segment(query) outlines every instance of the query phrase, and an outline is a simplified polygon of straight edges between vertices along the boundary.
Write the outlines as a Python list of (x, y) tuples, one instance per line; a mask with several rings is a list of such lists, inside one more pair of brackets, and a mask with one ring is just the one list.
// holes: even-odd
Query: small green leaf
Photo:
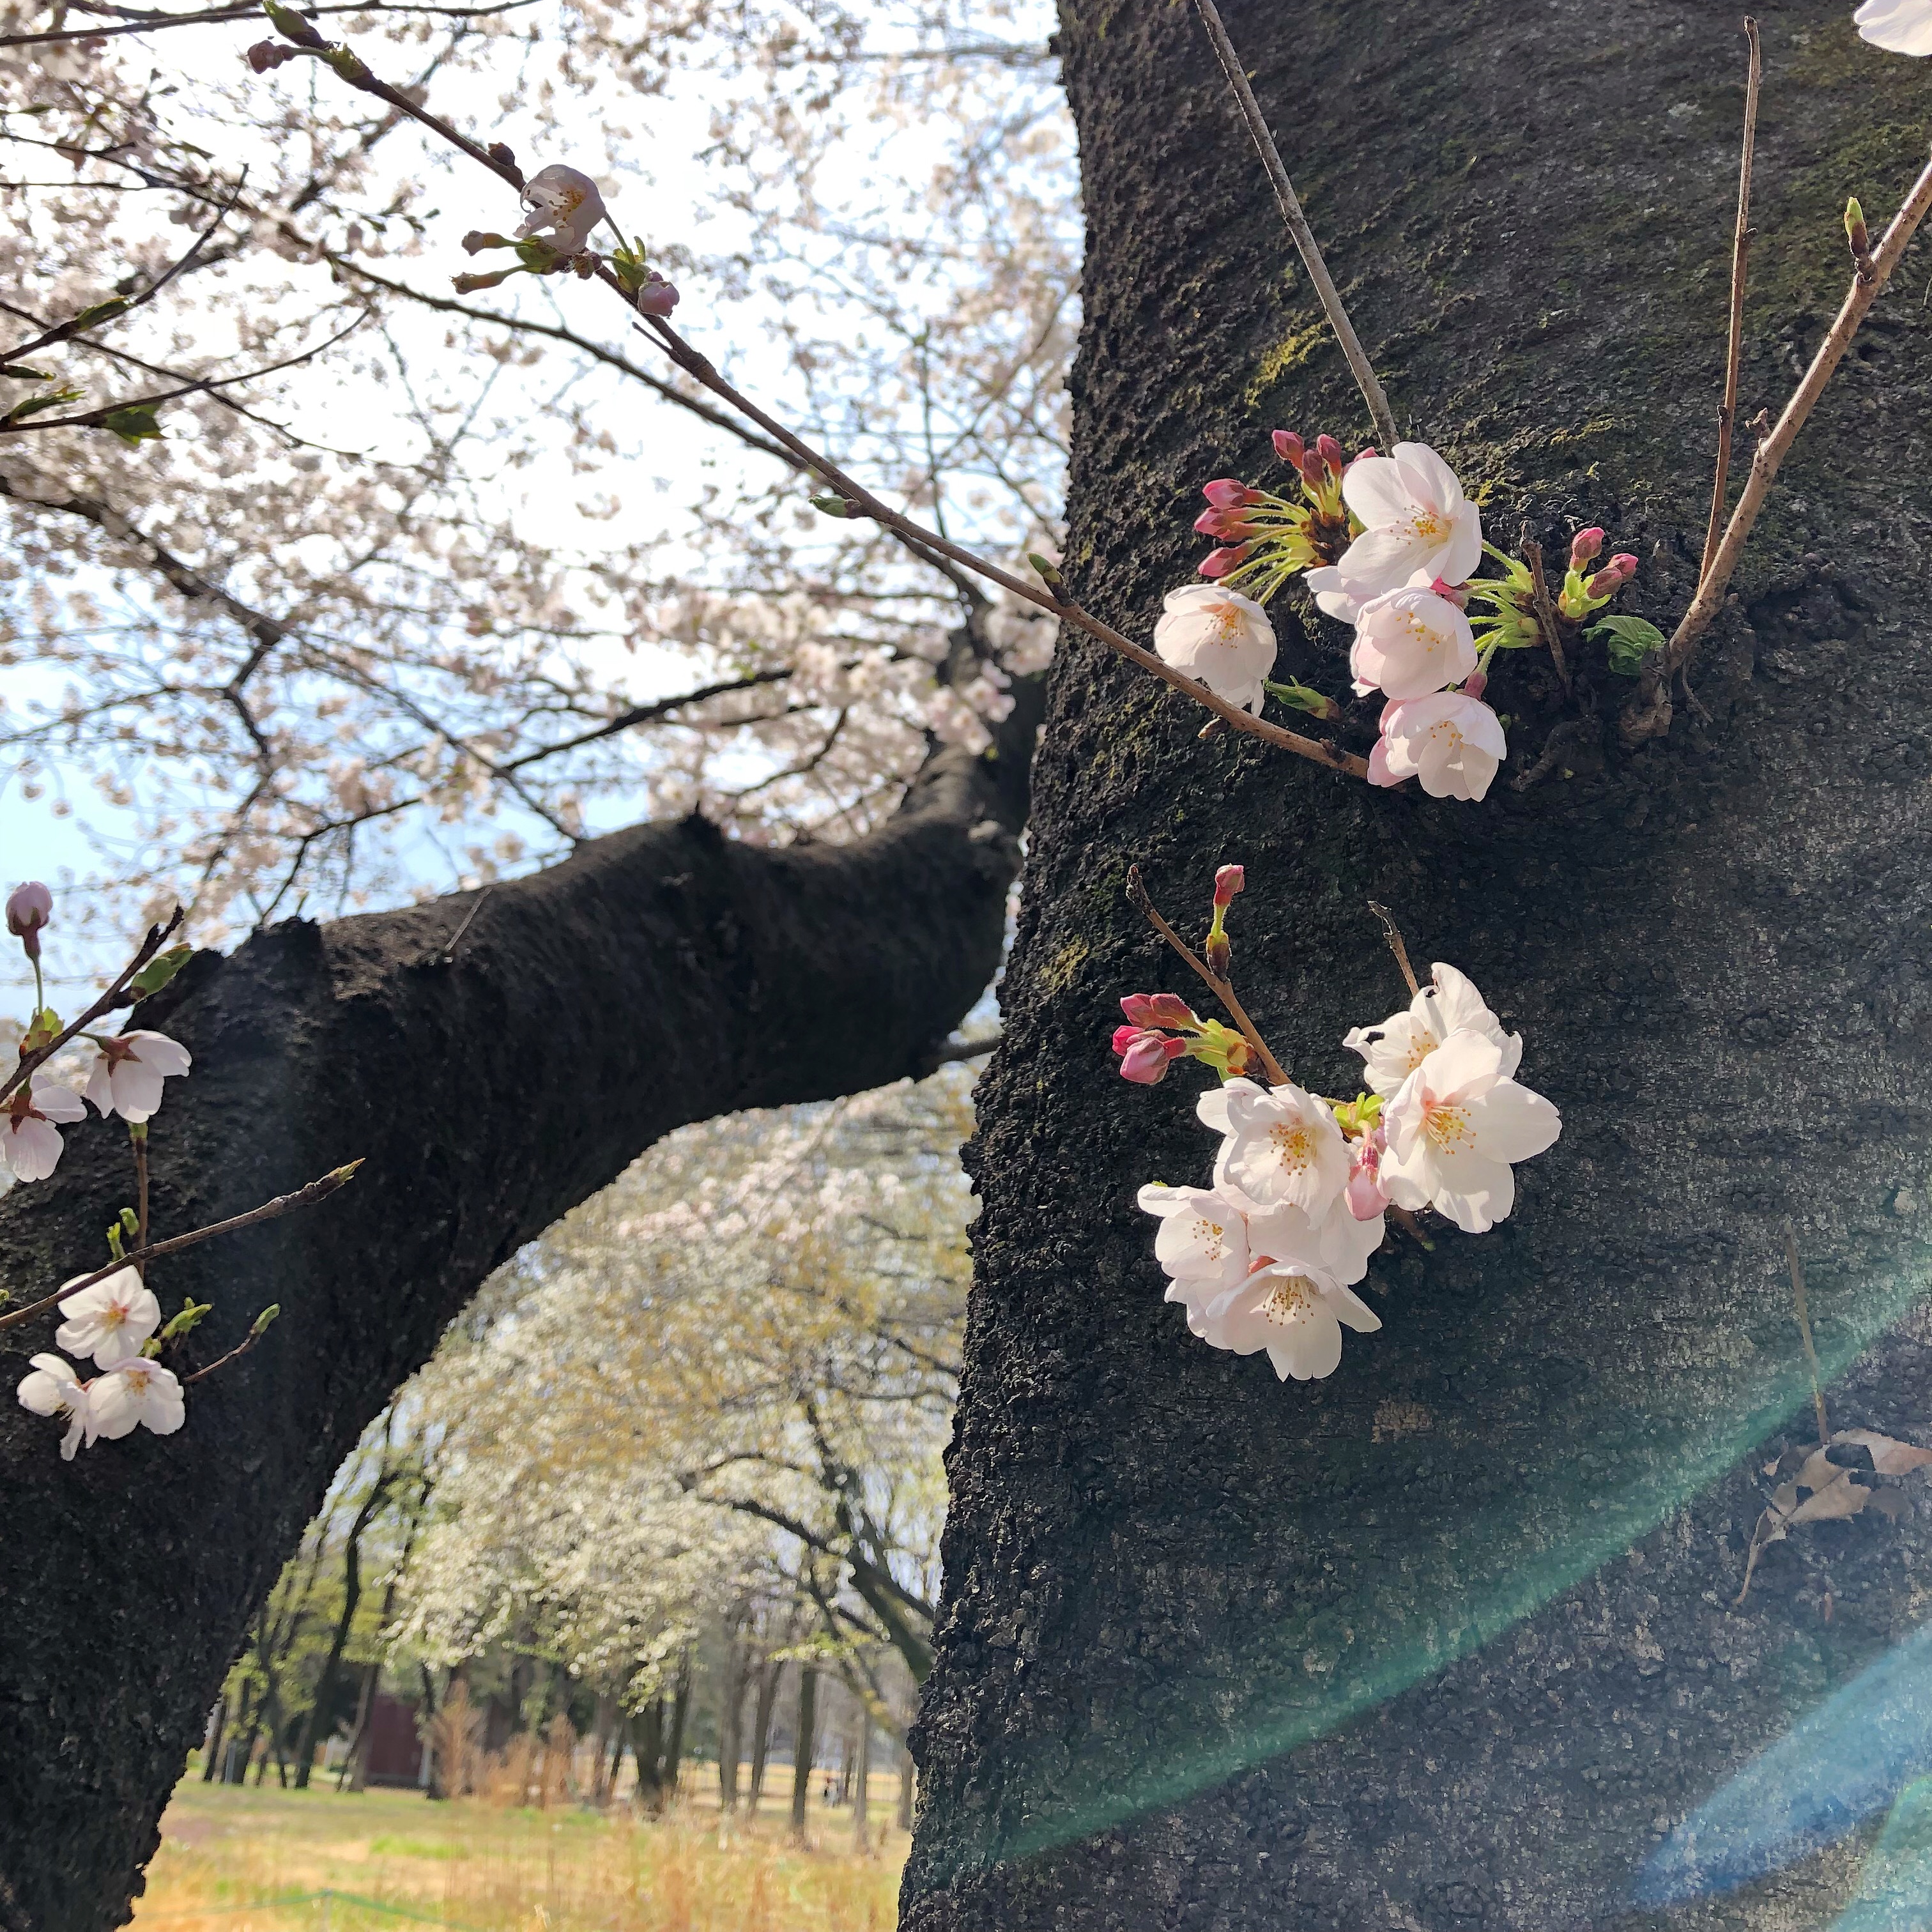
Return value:
[(278, 1316), (280, 1312), (279, 1304), (269, 1304), (259, 1313), (250, 1331), (250, 1339), (259, 1338)]
[(190, 1298), (185, 1299), (182, 1310), (164, 1325), (156, 1340), (163, 1343), (190, 1332), (211, 1311), (213, 1304), (196, 1304)]
[(79, 400), (83, 394), (80, 389), (64, 386), (23, 399), (0, 416), (0, 424), (23, 421), (46, 410)]
[(1618, 675), (1634, 677), (1639, 674), (1644, 660), (1652, 651), (1666, 649), (1667, 640), (1656, 626), (1642, 618), (1629, 616), (1618, 616), (1604, 619), (1589, 628), (1586, 635), (1606, 638), (1610, 670)]
[(154, 407), (146, 405), (134, 405), (117, 409), (107, 413), (102, 419), (100, 426), (110, 430), (130, 447), (138, 446), (143, 440), (159, 439), (161, 434)]
[(128, 988), (137, 999), (147, 997), (164, 988), (192, 956), (194, 948), (184, 944), (168, 950), (148, 962), (132, 979)]
[(518, 260), (526, 268), (538, 274), (548, 272), (566, 259), (554, 248), (539, 240), (518, 241), (512, 244)]
[(75, 332), (87, 328), (115, 318), (126, 310), (130, 305), (128, 298), (117, 296), (92, 305), (82, 311), (64, 326), (67, 331)]
[(0, 366), (0, 377), (24, 380), (46, 381), (52, 380), (51, 373), (20, 364)]

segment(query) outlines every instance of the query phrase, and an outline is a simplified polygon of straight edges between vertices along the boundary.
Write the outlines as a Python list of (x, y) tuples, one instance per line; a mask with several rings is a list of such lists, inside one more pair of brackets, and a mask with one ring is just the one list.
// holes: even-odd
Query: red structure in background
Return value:
[(415, 1708), (391, 1694), (379, 1692), (372, 1701), (369, 1712), (366, 1781), (370, 1785), (416, 1786), (423, 1781), (424, 1747), (417, 1730)]

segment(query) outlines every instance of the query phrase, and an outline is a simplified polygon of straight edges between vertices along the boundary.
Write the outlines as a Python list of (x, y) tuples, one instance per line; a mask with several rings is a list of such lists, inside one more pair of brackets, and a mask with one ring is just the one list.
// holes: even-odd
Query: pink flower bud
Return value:
[(1639, 566), (1639, 559), (1633, 554), (1621, 553), (1613, 555), (1610, 560), (1610, 566), (1618, 570), (1624, 580), (1628, 582), (1634, 578)]
[(1345, 1196), (1352, 1216), (1360, 1221), (1371, 1220), (1385, 1210), (1389, 1201), (1378, 1180), (1378, 1162), (1386, 1144), (1385, 1131), (1378, 1126), (1351, 1147), (1352, 1168)]
[(1318, 437), (1316, 449), (1323, 466), (1330, 474), (1340, 476), (1345, 466), (1345, 460), (1341, 446), (1332, 436), (1324, 434)]
[(1139, 994), (1124, 997), (1120, 1004), (1126, 1018), (1136, 1028), (1165, 1028), (1182, 1029), (1198, 1028), (1199, 1019), (1180, 996), (1167, 992), (1150, 994)]
[(1487, 674), (1479, 669), (1466, 677), (1460, 688), (1466, 696), (1480, 698), (1486, 688)]
[(1218, 868), (1215, 878), (1213, 904), (1218, 908), (1225, 908), (1231, 903), (1233, 897), (1244, 889), (1244, 868), (1240, 864), (1228, 864)]
[(1469, 596), (1468, 586), (1466, 584), (1451, 585), (1439, 577), (1432, 580), (1430, 588), (1432, 593), (1456, 605), (1458, 609), (1466, 610)]
[(1635, 575), (1638, 560), (1631, 554), (1619, 554), (1612, 557), (1604, 568), (1589, 580), (1586, 590), (1592, 598), (1606, 598), (1612, 596)]
[(9, 932), (22, 940), (24, 950), (30, 959), (40, 957), (39, 931), (50, 922), (53, 901), (49, 887), (39, 882), (28, 882), (16, 888), (5, 902), (6, 922)]
[(1359, 452), (1354, 460), (1358, 462), (1365, 459), (1376, 458), (1380, 453), (1372, 446), (1369, 446)]
[(1122, 1027), (1114, 1033), (1112, 1050), (1120, 1058), (1120, 1076), (1138, 1084), (1155, 1084), (1162, 1078), (1172, 1060), (1186, 1051), (1184, 1042), (1159, 1034)]
[(1210, 509), (1202, 513), (1193, 526), (1198, 534), (1241, 542), (1252, 538), (1257, 534), (1253, 526), (1234, 509)]
[(647, 316), (668, 317), (680, 299), (676, 286), (653, 272), (635, 297), (638, 312)]
[(1594, 526), (1578, 532), (1573, 539), (1570, 560), (1571, 568), (1581, 571), (1601, 553), (1606, 535), (1601, 528)]
[(1301, 468), (1304, 455), (1304, 446), (1299, 436), (1285, 429), (1273, 431), (1272, 441), (1276, 453), (1282, 460), (1298, 470)]
[(1212, 552), (1198, 566), (1199, 574), (1210, 578), (1217, 578), (1228, 574), (1239, 567), (1249, 554), (1250, 545), (1243, 544), (1234, 548), (1223, 547)]
[(1259, 500), (1260, 493), (1234, 479), (1219, 479), (1204, 484), (1202, 494), (1210, 505), (1217, 510), (1250, 506)]

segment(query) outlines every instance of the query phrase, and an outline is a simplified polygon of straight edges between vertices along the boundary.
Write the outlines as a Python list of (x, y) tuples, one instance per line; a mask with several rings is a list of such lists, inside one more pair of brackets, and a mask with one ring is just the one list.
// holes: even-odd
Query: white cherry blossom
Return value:
[(91, 1428), (96, 1436), (112, 1441), (129, 1435), (138, 1425), (162, 1436), (180, 1430), (184, 1419), (184, 1403), (181, 1385), (172, 1372), (152, 1360), (136, 1357), (95, 1380), (89, 1387)]
[(1323, 1102), (1292, 1083), (1267, 1090), (1246, 1078), (1238, 1078), (1200, 1096), (1196, 1112), (1203, 1123), (1225, 1136), (1214, 1170), (1216, 1187), (1229, 1192), (1252, 1214), (1284, 1205), (1294, 1206), (1318, 1224), (1341, 1195), (1348, 1178), (1349, 1162), (1346, 1142), (1332, 1112)]
[(1495, 1040), (1474, 1030), (1456, 1031), (1423, 1059), (1383, 1112), (1387, 1145), (1379, 1162), (1379, 1183), (1395, 1204), (1412, 1210), (1433, 1206), (1467, 1233), (1482, 1233), (1508, 1216), (1514, 1204), (1513, 1163), (1531, 1158), (1555, 1143), (1562, 1128), (1558, 1111), (1546, 1099), (1518, 1084), (1504, 1073), (1504, 1049)]
[(58, 1307), (67, 1318), (56, 1331), (56, 1345), (71, 1355), (90, 1358), (103, 1370), (112, 1369), (136, 1356), (160, 1325), (161, 1316), (158, 1298), (145, 1285), (136, 1268), (129, 1265), (62, 1300)]
[(1362, 1056), (1370, 1088), (1386, 1099), (1393, 1096), (1424, 1058), (1458, 1030), (1474, 1031), (1494, 1042), (1502, 1051), (1502, 1074), (1513, 1077), (1521, 1060), (1521, 1035), (1508, 1034), (1466, 974), (1439, 961), (1432, 966), (1432, 982), (1421, 988), (1406, 1011), (1394, 1015), (1375, 1028), (1352, 1029), (1342, 1044)]
[(86, 1118), (86, 1109), (80, 1094), (38, 1072), (0, 1102), (0, 1158), (19, 1181), (29, 1182), (47, 1178), (54, 1172), (62, 1155), (62, 1142), (56, 1124), (71, 1124)]
[(1454, 604), (1427, 588), (1406, 586), (1375, 598), (1360, 608), (1349, 662), (1356, 692), (1361, 695), (1379, 688), (1394, 700), (1421, 697), (1459, 682), (1477, 669), (1478, 654), (1472, 628), (1465, 614)]
[(1915, 56), (1932, 56), (1932, 0), (1866, 0), (1856, 10), (1852, 17), (1862, 38), (1880, 49)]
[(83, 1441), (90, 1444), (94, 1438), (91, 1426), (91, 1401), (88, 1388), (79, 1379), (72, 1366), (58, 1354), (44, 1353), (32, 1356), (31, 1372), (18, 1384), (17, 1398), (22, 1407), (43, 1417), (67, 1417), (70, 1422), (60, 1446), (62, 1459), (70, 1460)]
[(551, 164), (539, 170), (526, 184), (521, 198), (530, 214), (515, 231), (518, 238), (541, 237), (562, 254), (578, 254), (588, 247), (591, 232), (606, 212), (596, 182), (580, 172), (563, 164)]
[(1190, 1328), (1210, 1346), (1246, 1355), (1265, 1349), (1280, 1379), (1319, 1379), (1332, 1373), (1341, 1360), (1342, 1325), (1370, 1334), (1381, 1328), (1379, 1318), (1349, 1288), (1303, 1261), (1293, 1261), (1260, 1268), (1235, 1287), (1186, 1307)]
[(1219, 697), (1259, 714), (1264, 702), (1264, 681), (1275, 665), (1278, 647), (1273, 627), (1261, 604), (1238, 592), (1210, 584), (1185, 585), (1168, 593), (1154, 634), (1155, 650), (1164, 662), (1204, 684)]
[(1497, 714), (1480, 700), (1457, 692), (1446, 691), (1392, 703), (1382, 714), (1380, 737), (1369, 759), (1370, 782), (1391, 786), (1414, 776), (1429, 796), (1476, 801), (1484, 798), (1507, 751), (1506, 738)]
[(1156, 1258), (1175, 1286), (1168, 1299), (1185, 1299), (1188, 1294), (1216, 1294), (1240, 1282), (1248, 1272), (1250, 1255), (1246, 1217), (1242, 1208), (1230, 1197), (1214, 1190), (1151, 1184), (1140, 1189), (1137, 1201), (1142, 1210), (1161, 1218), (1154, 1246)]
[(104, 1116), (116, 1112), (129, 1123), (143, 1123), (150, 1119), (162, 1103), (164, 1078), (186, 1075), (192, 1062), (189, 1052), (176, 1042), (158, 1031), (135, 1030), (97, 1042), (100, 1048), (82, 1093)]
[(1342, 583), (1361, 601), (1404, 586), (1417, 580), (1460, 585), (1472, 577), (1481, 559), (1480, 512), (1466, 499), (1457, 478), (1436, 452), (1423, 443), (1398, 443), (1387, 458), (1365, 454), (1350, 465), (1342, 482), (1344, 499), (1364, 529), (1336, 566)]
[(1337, 565), (1312, 568), (1303, 572), (1302, 580), (1323, 614), (1353, 626), (1358, 621), (1363, 602), (1374, 594), (1360, 584), (1352, 585)]

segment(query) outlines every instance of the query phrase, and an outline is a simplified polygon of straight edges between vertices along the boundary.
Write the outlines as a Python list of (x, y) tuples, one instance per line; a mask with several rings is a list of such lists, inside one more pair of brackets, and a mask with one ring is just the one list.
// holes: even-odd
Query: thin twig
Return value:
[(259, 1325), (253, 1326), (241, 1342), (202, 1368), (181, 1378), (181, 1385), (184, 1388), (202, 1379), (226, 1366), (251, 1348), (266, 1331), (266, 1328)]
[(1242, 1034), (1260, 1058), (1273, 1085), (1289, 1084), (1288, 1076), (1274, 1058), (1228, 982), (1215, 976), (1151, 904), (1137, 866), (1130, 867), (1127, 876), (1127, 896), (1167, 943), (1216, 994), (1234, 1020)]
[(132, 958), (108, 988), (75, 1021), (47, 1045), (32, 1052), (22, 1054), (16, 1068), (0, 1080), (0, 1100), (4, 1100), (74, 1037), (104, 1016), (126, 1002), (122, 997), (133, 978), (158, 952), (163, 942), (177, 929), (184, 915), (178, 905), (166, 925), (151, 927)]
[(1724, 398), (1721, 408), (1712, 502), (1700, 567), (1700, 582), (1709, 574), (1719, 542), (1728, 484), (1729, 469), (1738, 392), (1748, 250), (1754, 232), (1748, 225), (1756, 124), (1761, 71), (1761, 50), (1757, 22), (1748, 15), (1742, 24), (1748, 42), (1748, 63), (1736, 222), (1734, 236), (1727, 354)]
[(1367, 405), (1385, 454), (1394, 447), (1399, 436), (1387, 398), (1348, 318), (1339, 292), (1330, 275), (1276, 146), (1214, 0), (1194, 1), (1270, 179), (1286, 224), (1308, 270), (1324, 310)]
[(1382, 924), (1387, 941), (1412, 996), (1420, 993), (1419, 982), (1412, 964), (1401, 934), (1390, 911), (1378, 902), (1367, 902), (1368, 908)]
[(1722, 605), (1724, 596), (1781, 464), (1868, 312), (1887, 283), (1932, 204), (1932, 163), (1928, 163), (1894, 216), (1874, 256), (1872, 273), (1856, 272), (1837, 316), (1774, 428), (1754, 452), (1750, 471), (1717, 552), (1688, 611), (1670, 640), (1667, 662), (1672, 670), (1681, 667)]
[(0, 1330), (4, 1330), (47, 1310), (65, 1296), (77, 1293), (130, 1265), (140, 1269), (152, 1259), (179, 1251), (215, 1236), (238, 1231), (322, 1200), (346, 1184), (363, 1162), (359, 1157), (295, 1191), (236, 1216), (143, 1246), (59, 1288), (37, 1301), (0, 1315)]
[(1520, 545), (1531, 572), (1532, 604), (1566, 696), (1571, 693), (1571, 682), (1561, 640), (1558, 617), (1550, 595), (1540, 544), (1526, 537)]
[(494, 887), (486, 885), (478, 893), (467, 910), (463, 919), (439, 956), (438, 963), (445, 965), (453, 964), (456, 948), (467, 932)]
[[(194, 13), (140, 14), (122, 22), (52, 32), (0, 36), (0, 48), (74, 43), (180, 26), (216, 24), (242, 20), (259, 20), (261, 9), (251, 0), (249, 4), (218, 7)], [(302, 10), (308, 16), (340, 13), (424, 14), (461, 19), (485, 17), (535, 4), (535, 0), (501, 0), (501, 4), (477, 8), (451, 8), (395, 4), (395, 0), (355, 0), (355, 4), (307, 7)]]
[[(710, 362), (662, 317), (650, 316), (649, 329), (680, 369), (761, 428), (844, 499), (854, 512), (872, 519), (905, 541), (956, 563), (1077, 628), (1208, 710), (1228, 728), (1348, 776), (1366, 779), (1366, 760), (1330, 744), (1286, 730), (1232, 704), (1100, 620), (1071, 599), (1048, 592), (932, 531), (890, 507), (734, 387)], [(391, 103), (521, 192), (524, 178), (503, 149), (489, 152), (375, 76), (345, 48), (329, 48), (312, 29), (306, 29), (302, 49), (325, 60), (351, 85)], [(596, 275), (635, 312), (635, 299), (608, 266), (600, 263)]]
[(1783, 1232), (1792, 1284), (1795, 1309), (1809, 1370), (1821, 1449), (1830, 1447), (1830, 1434), (1825, 1400), (1822, 1392), (1820, 1369), (1809, 1318), (1804, 1282), (1792, 1222), (1787, 1217), (1783, 1223)]

